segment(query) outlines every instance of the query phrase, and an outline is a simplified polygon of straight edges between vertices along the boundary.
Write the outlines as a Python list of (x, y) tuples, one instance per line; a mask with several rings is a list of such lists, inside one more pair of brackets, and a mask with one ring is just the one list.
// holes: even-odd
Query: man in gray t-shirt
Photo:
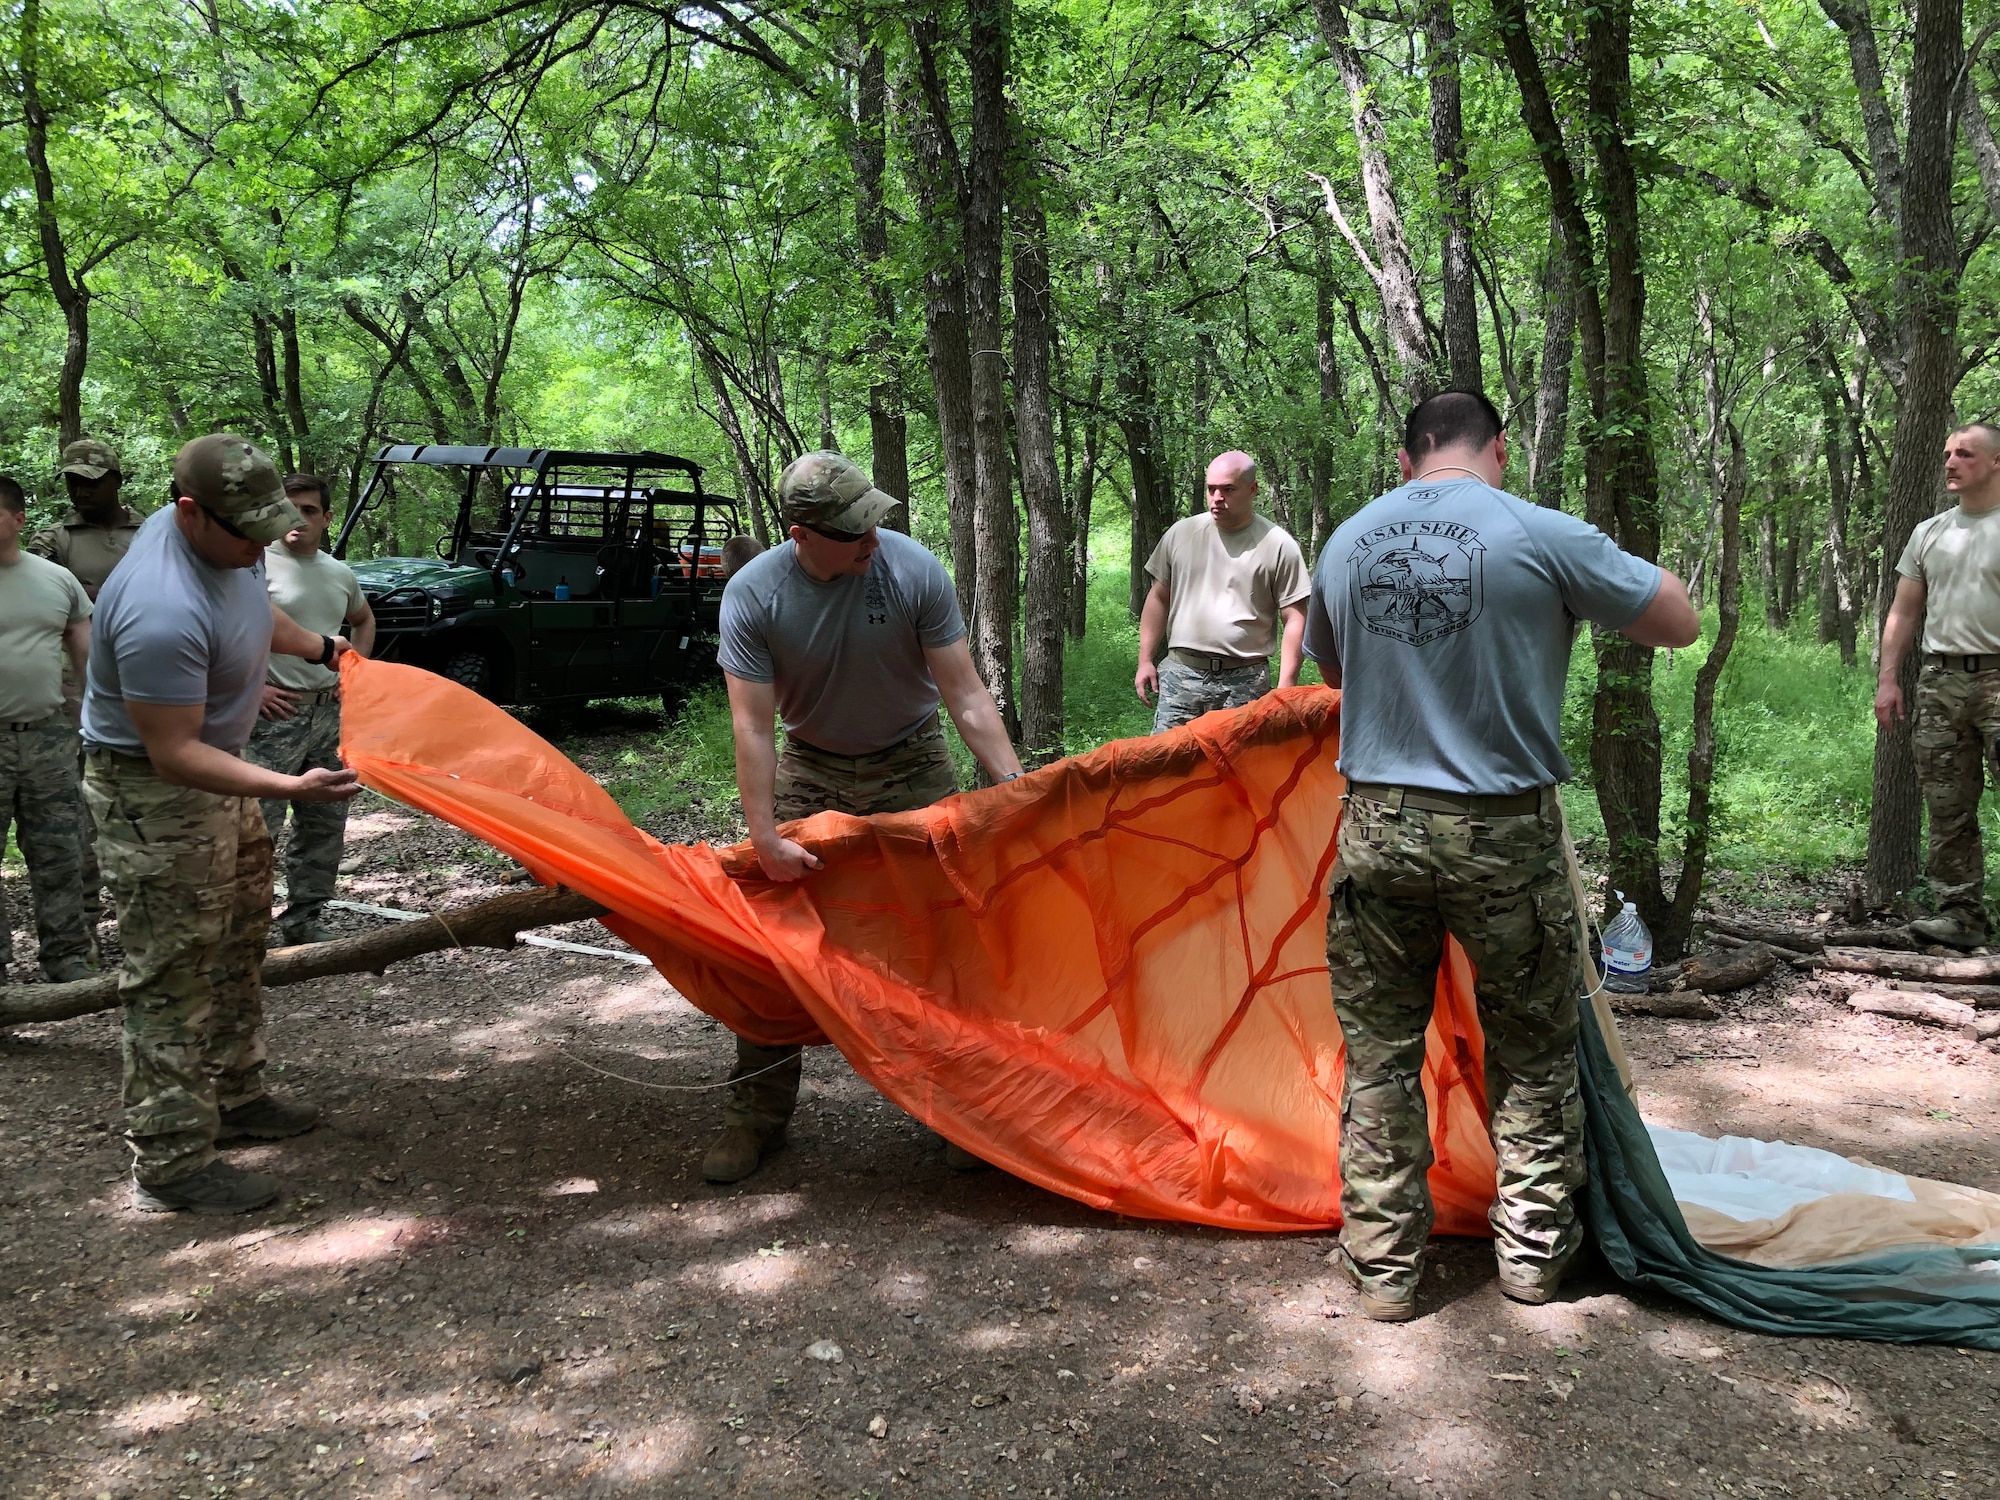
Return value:
[(1305, 644), (1329, 683), (1342, 688), (1340, 766), (1348, 781), (1328, 915), (1328, 971), (1346, 1046), (1341, 1132), (1343, 1267), (1369, 1316), (1391, 1322), (1410, 1318), (1433, 1214), (1425, 1177), (1432, 1158), (1420, 1075), (1445, 934), (1457, 937), (1475, 967), (1498, 1195), (1491, 1213), (1503, 1293), (1529, 1304), (1550, 1300), (1581, 1237), (1572, 1196), (1584, 1173), (1574, 1053), (1583, 950), (1568, 872), (1556, 784), (1571, 773), (1558, 743), (1565, 674), (1578, 620), (1589, 620), (1648, 645), (1689, 645), (1699, 626), (1680, 581), (1581, 522), (1502, 492), (1507, 448), (1498, 412), (1482, 394), (1446, 391), (1411, 412), (1399, 461), (1406, 484), (1369, 504), (1334, 533), (1317, 566)]
[[(790, 539), (752, 559), (728, 580), (721, 609), (719, 657), (730, 697), (739, 792), (751, 843), (768, 878), (793, 882), (822, 866), (817, 856), (779, 832), (778, 824), (830, 809), (858, 816), (920, 808), (959, 789), (936, 711), (942, 701), (968, 747), (994, 781), (1015, 779), (1022, 771), (995, 704), (973, 667), (952, 583), (936, 556), (907, 536), (877, 529), (897, 502), (839, 453), (819, 450), (796, 459), (781, 476), (778, 496)], [(722, 1133), (703, 1157), (703, 1173), (710, 1181), (733, 1182), (748, 1176), (779, 1143), (795, 1104), (800, 1073), (799, 1047), (761, 1047), (739, 1036), (735, 1082)], [(977, 1159), (951, 1145), (946, 1156), (955, 1167), (977, 1166)], [(782, 758), (776, 753), (773, 718), (781, 718), (787, 735)]]
[(271, 652), (331, 663), (347, 643), (305, 631), (268, 600), (261, 572), (265, 546), (301, 523), (268, 458), (241, 437), (215, 433), (184, 445), (174, 462), (172, 502), (141, 525), (129, 553), (99, 593), (83, 706), (84, 796), (97, 830), (100, 867), (115, 896), (123, 963), (120, 975), (125, 1133), (134, 1154), (134, 1203), (141, 1211), (245, 1212), (274, 1200), (280, 1184), (218, 1158), (217, 1143), (234, 1138), (270, 1139), (298, 1134), (317, 1122), (317, 1108), (276, 1098), (266, 1090), (260, 978), (272, 895), (271, 846), (258, 798), (345, 801), (360, 789), (353, 771), (319, 769), (291, 777), (248, 764), (240, 757), (256, 715)]

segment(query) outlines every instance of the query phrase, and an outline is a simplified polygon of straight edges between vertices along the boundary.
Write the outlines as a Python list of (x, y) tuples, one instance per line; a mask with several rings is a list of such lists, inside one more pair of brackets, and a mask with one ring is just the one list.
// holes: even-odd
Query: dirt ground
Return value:
[[(1504, 1301), (1483, 1242), (1438, 1241), (1414, 1324), (1372, 1325), (1325, 1265), (1329, 1236), (1253, 1237), (1104, 1216), (994, 1172), (951, 1173), (936, 1139), (818, 1049), (789, 1147), (737, 1188), (705, 1186), (697, 1160), (718, 1125), (730, 1038), (646, 968), (529, 949), (435, 955), (393, 969), (270, 992), (274, 1084), (328, 1109), (313, 1134), (230, 1154), (288, 1183), (282, 1207), (236, 1220), (134, 1214), (116, 1125), (116, 1026), (103, 1016), (0, 1035), (0, 1497), (139, 1497), (780, 1495), (1547, 1497), (1991, 1496), (2000, 1493), (1998, 1355), (1748, 1335), (1591, 1268), (1544, 1309)], [(1848, 1013), (1829, 990), (1789, 977), (1725, 999), (1718, 1022), (1628, 1021), (1645, 1113), (1664, 1124), (1817, 1144), (1901, 1170), (1999, 1190), (2000, 1059), (1951, 1034)], [(507, 864), (441, 826), (375, 800), (356, 805), (345, 897), (418, 910), (503, 887)], [(591, 923), (561, 935), (620, 947)]]

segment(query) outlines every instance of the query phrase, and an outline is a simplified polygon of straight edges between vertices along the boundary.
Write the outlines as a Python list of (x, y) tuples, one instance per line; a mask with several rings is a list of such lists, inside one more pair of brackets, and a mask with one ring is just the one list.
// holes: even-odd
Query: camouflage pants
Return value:
[[(280, 845), (288, 807), (292, 826), (282, 857), (287, 889), (287, 906), (280, 920), (281, 929), (313, 919), (335, 892), (348, 808), (348, 803), (265, 799), (260, 805), (274, 848)], [(340, 707), (338, 701), (302, 706), (289, 720), (258, 719), (243, 755), (246, 760), (279, 774), (295, 776), (314, 768), (339, 769)]]
[(1927, 878), (1937, 910), (1980, 932), (1988, 928), (1984, 905), (1985, 871), (1978, 810), (1989, 764), (2000, 784), (2000, 671), (1968, 673), (1927, 664), (1919, 675), (1912, 742), (1929, 819)]
[(219, 1111), (262, 1096), (265, 1052), (260, 975), (272, 895), (271, 842), (257, 802), (169, 785), (144, 760), (95, 750), (87, 758), (84, 794), (99, 830), (100, 863), (117, 905), (118, 931), (125, 958), (118, 980), (124, 1018), (122, 1044), (126, 1137), (135, 1154), (135, 1178), (145, 1184), (165, 1183), (199, 1170), (214, 1159)]
[(1153, 734), (1179, 727), (1210, 711), (1243, 706), (1270, 692), (1272, 681), (1268, 662), (1262, 661), (1239, 668), (1215, 672), (1199, 671), (1169, 654), (1161, 659)]
[(1574, 1194), (1583, 1182), (1582, 1113), (1575, 1058), (1581, 973), (1578, 931), (1552, 790), (1544, 811), (1520, 816), (1485, 816), (1425, 811), (1351, 795), (1339, 834), (1328, 927), (1328, 956), (1334, 1003), (1347, 1047), (1341, 1121), (1342, 1243), (1370, 1292), (1397, 1298), (1413, 1293), (1434, 1213), (1425, 1175), (1433, 1159), (1421, 1073), (1445, 934), (1458, 938), (1476, 969), (1490, 1130), (1498, 1161), (1498, 1198), (1490, 1214), (1502, 1275), (1514, 1281), (1542, 1281), (1565, 1266), (1580, 1241)]
[[(831, 810), (857, 816), (920, 809), (959, 791), (957, 776), (939, 721), (934, 717), (921, 730), (882, 751), (859, 757), (836, 756), (788, 739), (777, 768), (774, 809), (780, 823)], [(726, 1126), (745, 1126), (764, 1136), (784, 1127), (795, 1109), (801, 1070), (801, 1047), (764, 1048), (737, 1037), (735, 1082), (725, 1114)]]
[[(11, 823), (27, 867), (38, 939), (38, 960), (45, 968), (61, 961), (89, 957), (94, 943), (84, 911), (80, 856), (89, 838), (88, 824), (79, 793), (77, 771), (77, 737), (60, 712), (20, 730), (0, 725), (0, 846)], [(12, 921), (0, 889), (0, 968), (12, 961)]]

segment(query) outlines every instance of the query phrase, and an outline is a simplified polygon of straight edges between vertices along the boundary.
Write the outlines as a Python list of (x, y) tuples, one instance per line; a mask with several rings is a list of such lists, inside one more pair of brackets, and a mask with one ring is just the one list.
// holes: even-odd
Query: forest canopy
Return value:
[[(210, 429), (242, 431), (351, 501), (386, 441), (664, 449), (696, 459), (771, 532), (776, 474), (806, 448), (841, 447), (908, 503), (911, 528), (950, 563), (973, 625), (974, 658), (1030, 752), (1062, 742), (1064, 640), (1083, 633), (1093, 534), (1119, 554), (1136, 608), (1144, 558), (1166, 525), (1198, 504), (1204, 460), (1230, 446), (1257, 456), (1265, 504), (1315, 555), (1337, 521), (1394, 482), (1396, 436), (1411, 402), (1440, 387), (1481, 385), (1508, 415), (1514, 492), (1574, 511), (1688, 579), (1715, 620), (1695, 703), (1682, 848), (1662, 848), (1662, 750), (1649, 651), (1598, 636), (1590, 763), (1616, 877), (1677, 953), (1702, 883), (1716, 686), (1748, 596), (1771, 630), (1804, 615), (1849, 664), (1867, 657), (1908, 531), (1943, 503), (1938, 455), (1948, 427), (1997, 408), (1991, 235), (2000, 198), (1991, 25), (1955, 0), (1549, 5), (1513, 0), (1288, 3), (647, 4), (576, 0), (18, 1), (5, 5), (0, 205), (0, 461), (53, 516), (60, 446), (85, 433), (122, 449), (130, 497), (156, 504), (178, 443)], [(1868, 892), (1879, 901), (1916, 879), (1918, 810), (1906, 730), (1877, 741)], [(367, 518), (357, 554), (424, 552), (440, 518), (406, 507)]]

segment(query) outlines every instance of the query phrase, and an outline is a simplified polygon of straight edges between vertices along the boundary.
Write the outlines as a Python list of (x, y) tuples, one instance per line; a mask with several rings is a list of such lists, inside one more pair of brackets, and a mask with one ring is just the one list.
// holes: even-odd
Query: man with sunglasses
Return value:
[(118, 904), (125, 1134), (134, 1152), (134, 1205), (142, 1211), (243, 1212), (269, 1204), (280, 1192), (275, 1178), (239, 1170), (216, 1156), (218, 1140), (284, 1138), (312, 1128), (319, 1111), (267, 1093), (260, 974), (272, 897), (272, 847), (258, 799), (345, 801), (359, 789), (352, 771), (316, 768), (291, 777), (250, 765), (240, 757), (257, 717), (271, 652), (332, 664), (347, 642), (302, 629), (266, 597), (264, 548), (302, 524), (268, 457), (239, 436), (214, 433), (183, 446), (173, 466), (173, 501), (146, 521), (98, 598), (83, 707), (84, 794), (98, 831), (99, 864)]
[[(953, 584), (937, 557), (906, 535), (877, 528), (898, 504), (843, 455), (821, 450), (797, 458), (780, 477), (779, 500), (790, 539), (750, 560), (729, 580), (722, 603), (720, 663), (725, 673), (735, 738), (738, 787), (750, 840), (769, 879), (792, 882), (821, 867), (820, 858), (780, 833), (778, 824), (830, 809), (857, 816), (920, 809), (960, 789), (936, 710), (946, 706), (964, 742), (994, 781), (1015, 779), (1022, 770), (997, 709), (972, 664)], [(735, 1079), (722, 1133), (703, 1158), (703, 1176), (716, 1183), (742, 1180), (781, 1144), (796, 1101), (801, 1068), (799, 1047), (760, 1047), (738, 1037)], [(977, 1159), (951, 1146), (946, 1160), (956, 1168), (976, 1167)], [(787, 736), (782, 757), (775, 746), (773, 718), (782, 719)]]

